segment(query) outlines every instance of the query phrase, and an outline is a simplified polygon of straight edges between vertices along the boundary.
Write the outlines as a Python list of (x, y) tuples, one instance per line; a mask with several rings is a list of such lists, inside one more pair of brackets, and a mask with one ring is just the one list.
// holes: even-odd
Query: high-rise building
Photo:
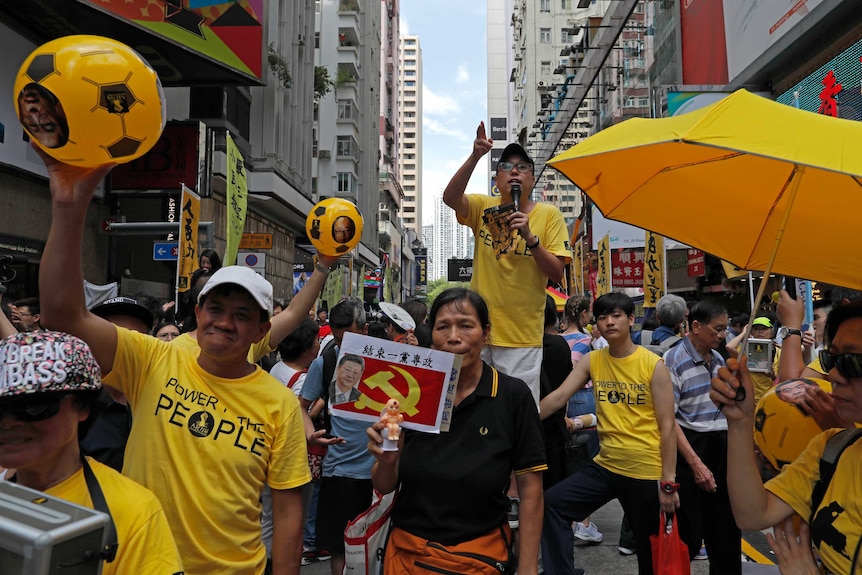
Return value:
[(422, 94), (423, 85), (422, 64), (422, 55), (419, 36), (402, 36), (400, 43), (399, 119), (400, 131), (398, 162), (404, 195), (401, 214), (403, 226), (414, 230), (418, 237), (422, 235)]
[[(447, 277), (448, 259), (468, 259), (472, 258), (474, 242), (473, 232), (469, 227), (462, 225), (457, 222), (454, 210), (445, 204), (441, 194), (435, 199), (434, 212), (434, 223), (432, 232), (430, 255), (431, 261), (428, 266), (429, 272), (429, 281)], [(424, 234), (429, 226), (423, 226)]]
[(379, 171), (381, 98), (379, 93), (381, 82), (381, 7), (356, 0), (339, 0), (335, 2), (317, 2), (315, 26), (315, 64), (326, 68), (334, 83), (333, 90), (318, 101), (313, 118), (313, 171), (316, 175), (316, 191), (318, 198), (342, 197), (355, 203), (366, 220), (356, 253), (360, 263), (377, 266), (379, 244), (377, 218), (379, 207)]

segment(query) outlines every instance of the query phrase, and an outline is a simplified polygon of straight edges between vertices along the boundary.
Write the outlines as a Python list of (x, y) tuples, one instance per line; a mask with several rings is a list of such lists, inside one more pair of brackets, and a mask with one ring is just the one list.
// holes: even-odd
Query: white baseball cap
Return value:
[(229, 284), (234, 284), (247, 291), (260, 307), (266, 311), (271, 317), (273, 310), (273, 289), (271, 283), (248, 267), (236, 265), (222, 267), (211, 276), (202, 289), (198, 297), (198, 303), (207, 294), (220, 285)]

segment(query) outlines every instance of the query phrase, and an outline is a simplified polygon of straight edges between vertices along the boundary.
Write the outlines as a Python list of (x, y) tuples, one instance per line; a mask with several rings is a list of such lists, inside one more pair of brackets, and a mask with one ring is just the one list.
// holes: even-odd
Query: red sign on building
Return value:
[(687, 249), (687, 273), (688, 277), (697, 277), (705, 275), (705, 255), (702, 250), (692, 249)]
[(644, 249), (616, 249), (612, 251), (612, 284), (614, 288), (643, 288), (643, 283)]

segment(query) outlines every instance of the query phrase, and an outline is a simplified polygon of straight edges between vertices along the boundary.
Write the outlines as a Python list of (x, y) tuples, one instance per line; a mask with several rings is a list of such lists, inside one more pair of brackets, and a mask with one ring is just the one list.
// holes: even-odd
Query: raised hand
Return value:
[(490, 151), (493, 145), (493, 140), (486, 137), (486, 134), (484, 122), (480, 122), (476, 134), (476, 138), (474, 142), (472, 155), (475, 159), (479, 159)]

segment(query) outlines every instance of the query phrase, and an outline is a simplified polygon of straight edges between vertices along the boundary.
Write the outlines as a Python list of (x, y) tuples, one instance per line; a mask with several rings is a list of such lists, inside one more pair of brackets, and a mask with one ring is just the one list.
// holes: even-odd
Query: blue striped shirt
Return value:
[(727, 429), (727, 421), (722, 413), (716, 419), (717, 407), (709, 397), (712, 377), (717, 377), (718, 368), (725, 366), (725, 361), (717, 351), (711, 350), (712, 358), (711, 369), (707, 365), (700, 353), (696, 350), (690, 339), (687, 337), (682, 339), (681, 343), (673, 347), (665, 353), (663, 359), (670, 373), (673, 384), (675, 403), (676, 419), (681, 427), (701, 432)]

